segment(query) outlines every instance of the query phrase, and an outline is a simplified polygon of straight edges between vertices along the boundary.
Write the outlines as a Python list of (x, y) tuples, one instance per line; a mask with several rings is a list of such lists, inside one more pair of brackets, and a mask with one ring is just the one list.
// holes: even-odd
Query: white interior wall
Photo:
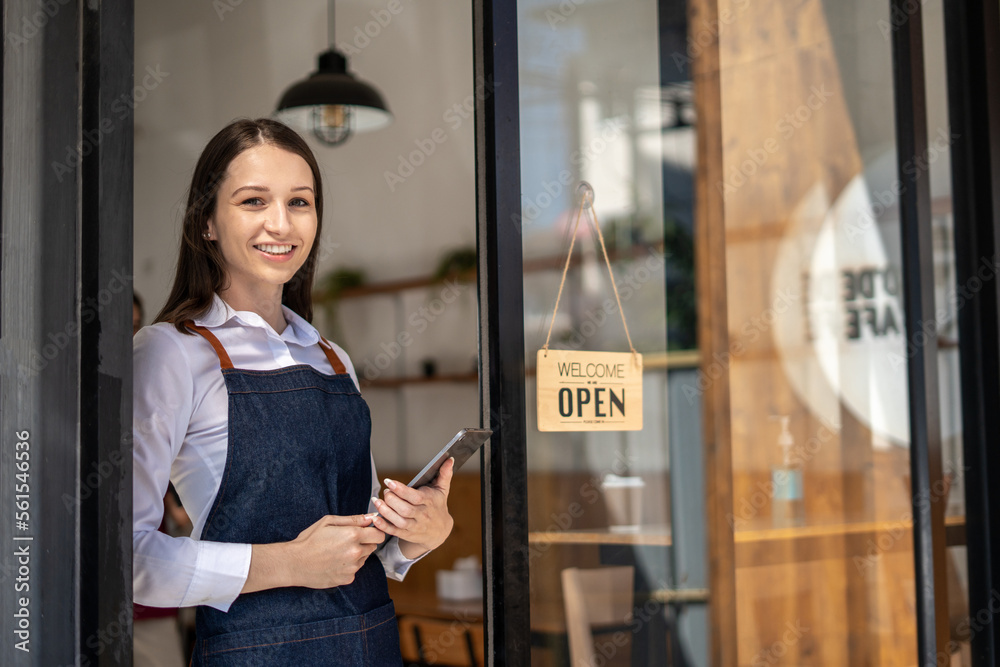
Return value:
[[(329, 148), (310, 138), (325, 177), (326, 208), (324, 241), (332, 250), (323, 267), (352, 266), (363, 268), (371, 281), (430, 273), (445, 250), (475, 243), (474, 144), (472, 120), (444, 114), (473, 93), (471, 8), (468, 3), (448, 0), (420, 3), (398, 0), (402, 10), (376, 31), (376, 37), (349, 60), (351, 70), (381, 90), (395, 118), (387, 129), (354, 136), (342, 147)], [(135, 251), (136, 289), (145, 297), (150, 315), (163, 304), (172, 279), (183, 203), (196, 158), (211, 136), (234, 117), (270, 115), (283, 90), (316, 69), (316, 56), (327, 47), (327, 3), (304, 0), (264, 0), (231, 5), (191, 0), (167, 3), (141, 0), (136, 5), (136, 81), (141, 83), (148, 65), (161, 73), (162, 80), (135, 107)], [(352, 0), (337, 4), (337, 44), (354, 48), (355, 31), (375, 20), (371, 12), (385, 10), (389, 0)], [(399, 161), (439, 127), (447, 139), (402, 183), (387, 186), (384, 172), (398, 170)], [(231, 9), (218, 16), (221, 5)]]
[[(342, 0), (337, 6), (337, 45), (348, 54), (350, 70), (382, 91), (395, 119), (387, 129), (354, 136), (342, 147), (330, 148), (307, 136), (323, 170), (325, 199), (322, 273), (336, 267), (362, 268), (370, 282), (430, 274), (446, 251), (475, 244), (474, 124), (470, 113), (455, 113), (454, 105), (472, 104), (473, 82), (471, 4), (452, 0), (417, 3), (410, 0)], [(145, 299), (147, 323), (163, 305), (172, 281), (186, 191), (197, 157), (212, 135), (234, 118), (270, 115), (284, 90), (316, 69), (316, 56), (327, 47), (327, 3), (307, 0), (234, 0), (137, 1), (135, 45), (136, 84), (149, 83), (135, 98), (135, 289)], [(475, 383), (456, 385), (412, 385), (404, 391), (382, 390), (368, 392), (375, 422), (373, 444), (380, 466), (418, 466), (458, 428), (478, 423), (478, 398)], [(343, 342), (359, 371), (387, 344), (405, 330), (414, 336), (412, 346), (391, 370), (392, 374), (412, 373), (423, 357), (436, 357), (442, 373), (469, 363), (477, 349), (474, 287), (422, 332), (394, 316), (398, 306), (353, 300), (343, 324)], [(422, 146), (437, 130), (433, 151), (402, 183), (387, 184), (385, 176)], [(438, 288), (399, 294), (403, 316), (417, 311), (423, 298), (436, 298)]]

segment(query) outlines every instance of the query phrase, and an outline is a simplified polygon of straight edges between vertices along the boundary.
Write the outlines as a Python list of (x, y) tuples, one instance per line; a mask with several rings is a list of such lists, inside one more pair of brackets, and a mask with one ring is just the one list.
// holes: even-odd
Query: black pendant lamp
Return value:
[(330, 0), (328, 12), (330, 48), (318, 56), (318, 70), (305, 79), (294, 84), (284, 92), (278, 104), (277, 117), (297, 130), (310, 132), (326, 145), (335, 146), (342, 144), (354, 133), (380, 129), (391, 122), (392, 116), (378, 90), (347, 72), (347, 59), (335, 46), (335, 23), (334, 0)]

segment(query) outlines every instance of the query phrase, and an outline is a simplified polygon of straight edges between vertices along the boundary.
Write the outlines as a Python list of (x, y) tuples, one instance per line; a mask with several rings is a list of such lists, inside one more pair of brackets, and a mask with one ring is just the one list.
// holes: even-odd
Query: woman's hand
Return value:
[(372, 498), (380, 515), (374, 521), (374, 526), (386, 534), (398, 537), (400, 549), (404, 557), (412, 559), (440, 546), (450, 534), (454, 521), (448, 511), (447, 502), (454, 466), (454, 459), (449, 459), (441, 467), (433, 483), (418, 489), (413, 489), (397, 481), (385, 479), (387, 488), (383, 493), (383, 499)]
[(291, 542), (253, 545), (249, 575), (241, 592), (245, 593), (284, 586), (300, 586), (319, 589), (343, 585), (353, 582), (356, 573), (370, 556), (385, 539), (385, 533), (371, 525), (370, 515), (354, 515), (348, 516), (326, 515), (304, 530)]

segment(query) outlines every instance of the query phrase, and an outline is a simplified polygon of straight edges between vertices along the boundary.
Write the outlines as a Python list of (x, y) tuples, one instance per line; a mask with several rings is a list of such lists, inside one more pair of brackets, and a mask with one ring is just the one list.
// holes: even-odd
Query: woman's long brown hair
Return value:
[(283, 288), (282, 303), (307, 321), (312, 321), (312, 290), (322, 229), (323, 207), (323, 188), (318, 164), (311, 150), (302, 138), (286, 125), (268, 118), (235, 120), (217, 133), (209, 142), (199, 158), (193, 175), (183, 222), (181, 243), (173, 287), (164, 306), (153, 322), (172, 322), (181, 333), (192, 333), (183, 326), (184, 321), (204, 315), (211, 306), (213, 295), (226, 287), (225, 262), (216, 243), (203, 237), (209, 219), (216, 210), (219, 187), (232, 160), (248, 149), (265, 144), (272, 145), (300, 156), (306, 161), (313, 175), (317, 221), (315, 240), (306, 261), (293, 277)]

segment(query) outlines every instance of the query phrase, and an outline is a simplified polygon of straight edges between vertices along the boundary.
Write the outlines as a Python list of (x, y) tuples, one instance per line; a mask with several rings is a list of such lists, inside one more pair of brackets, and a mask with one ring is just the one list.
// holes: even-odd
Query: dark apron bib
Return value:
[[(324, 515), (355, 515), (367, 512), (371, 493), (370, 412), (344, 366), (331, 349), (321, 345), (337, 375), (330, 376), (304, 364), (266, 372), (236, 369), (218, 339), (207, 329), (188, 323), (188, 327), (206, 338), (217, 351), (228, 394), (229, 429), (227, 459), (222, 481), (200, 538), (218, 542), (261, 544), (289, 541)], [(326, 589), (284, 587), (239, 595), (227, 612), (200, 605), (196, 615), (197, 638), (191, 665), (211, 667), (358, 665), (401, 665), (398, 630), (382, 564), (374, 553), (357, 573), (352, 584)]]

